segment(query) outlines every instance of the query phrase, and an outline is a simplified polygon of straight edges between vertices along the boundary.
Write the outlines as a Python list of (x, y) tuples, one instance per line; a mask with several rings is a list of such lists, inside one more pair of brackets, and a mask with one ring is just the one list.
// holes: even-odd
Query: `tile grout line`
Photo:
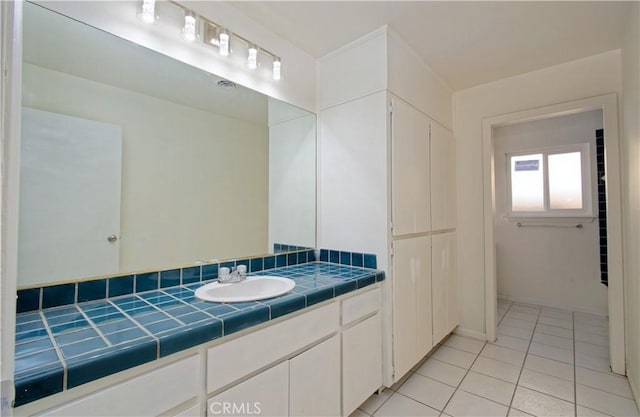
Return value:
[[(529, 352), (532, 342), (533, 344), (533, 339), (535, 332), (536, 327), (537, 327), (542, 310), (543, 309), (539, 308), (536, 316), (536, 320), (533, 329), (525, 355), (523, 361), (521, 365), (519, 374), (515, 384), (514, 390), (512, 394), (511, 399), (509, 403), (508, 412), (512, 409), (513, 402), (517, 391), (517, 389), (520, 385), (520, 381)], [(509, 310), (512, 307), (510, 306)]]
[(113, 346), (112, 345), (112, 344), (105, 336), (102, 332), (97, 326), (88, 316), (84, 310), (82, 309), (76, 304), (76, 308), (84, 318), (89, 324), (90, 328), (92, 328), (107, 345), (109, 347)]
[[(576, 372), (577, 366), (575, 362), (575, 356), (576, 354), (575, 349), (575, 345), (576, 341), (568, 338), (564, 338), (571, 340), (574, 345), (573, 353), (574, 359), (573, 363), (574, 373), (574, 402), (573, 400), (574, 406), (574, 412), (577, 417), (577, 394), (576, 390), (577, 385)], [(533, 338), (535, 334), (535, 329), (539, 323), (539, 319), (542, 314), (542, 310), (539, 310), (537, 314), (537, 318), (535, 323), (534, 328), (530, 337), (529, 348), (533, 342)], [(462, 380), (455, 389), (451, 397), (447, 402), (444, 407), (445, 408), (450, 404), (451, 399), (456, 392), (460, 390)], [(476, 354), (476, 358), (470, 366), (462, 379), (463, 380), (468, 374), (480, 355), (480, 353)], [(404, 397), (408, 398), (421, 404), (423, 404), (431, 408), (434, 408), (427, 404), (425, 404), (413, 398), (396, 391), (399, 394)], [(627, 398), (598, 388), (592, 387), (592, 389), (617, 396), (621, 398)], [(520, 370), (520, 375), (516, 384), (516, 390), (519, 385), (520, 377), (524, 369), (524, 361)], [(575, 334), (575, 323), (573, 314), (576, 312), (572, 312), (572, 333)], [(513, 394), (512, 399), (508, 410), (512, 409), (512, 405), (515, 394), (515, 389)], [(488, 400), (495, 403), (500, 404), (492, 400), (477, 394), (473, 394)], [(388, 399), (388, 398), (379, 406), (378, 406), (374, 412), (380, 409)], [(570, 402), (565, 399), (551, 395), (551, 396), (560, 400)], [(528, 348), (526, 353), (525, 351), (525, 362), (529, 354), (529, 350)], [(532, 390), (540, 393), (544, 395), (550, 395), (546, 393), (533, 389)], [(505, 313), (503, 317), (510, 311), (511, 305), (510, 306)], [(541, 357), (544, 359), (555, 361), (555, 359), (545, 358), (547, 357)], [(591, 371), (607, 374), (603, 372), (596, 370)], [(440, 413), (441, 417), (444, 413), (444, 409)], [(558, 347), (551, 345), (546, 345), (548, 346), (558, 348)], [(545, 373), (541, 374), (553, 376), (552, 375)], [(461, 350), (453, 347), (449, 347), (457, 350)], [(410, 374), (414, 374), (418, 372), (413, 372)], [(444, 344), (439, 344), (441, 345), (437, 347), (440, 347)], [(552, 327), (557, 327), (556, 325)], [(486, 345), (488, 343), (485, 343), (485, 347)], [(426, 378), (433, 379), (428, 377)], [(562, 336), (557, 336), (560, 337)], [(567, 350), (569, 349), (564, 349)], [(454, 366), (456, 365), (451, 365)], [(463, 369), (465, 368), (460, 368)], [(496, 378), (499, 379), (501, 378)], [(564, 378), (559, 378), (562, 379)], [(365, 410), (360, 410), (363, 411)]]
[[(439, 410), (441, 415), (445, 412), (444, 411), (451, 401), (452, 399), (459, 390), (462, 383), (467, 376), (478, 359), (482, 351), (487, 345), (489, 341), (485, 341), (482, 347), (478, 352), (472, 362), (466, 370), (465, 374), (455, 388), (455, 389), (441, 410)], [(478, 397), (485, 398), (480, 396)], [(472, 394), (475, 395), (477, 394)]]
[[(357, 409), (370, 416), (373, 417), (378, 410), (396, 393), (412, 400), (418, 401), (395, 390), (388, 386), (387, 389), (393, 393), (387, 398), (370, 414), (358, 407)], [(435, 352), (443, 346), (443, 342), (440, 342), (420, 361), (418, 365), (423, 366), (421, 365), (425, 363), (432, 357)], [(409, 378), (418, 372), (409, 370), (408, 376), (404, 377), (404, 381), (397, 387), (399, 388), (406, 383)], [(434, 408), (425, 404), (427, 407)], [(417, 374), (423, 376), (425, 375)], [(445, 340), (449, 338), (447, 337)]]
[[(162, 290), (160, 292), (180, 302), (183, 306), (187, 306), (196, 310), (193, 312), (200, 312), (205, 314), (213, 318), (217, 319), (217, 317), (210, 313), (196, 306), (194, 306), (179, 298), (173, 295)], [(164, 314), (168, 314), (165, 310), (160, 307), (154, 305), (154, 307), (159, 308)], [(171, 315), (170, 317), (182, 323), (176, 316)], [(181, 286), (181, 288), (191, 291), (188, 288)], [(192, 314), (191, 312), (186, 314)], [(190, 324), (195, 324), (194, 322)]]
[(510, 302), (509, 306), (500, 319), (496, 324), (496, 328), (499, 326), (506, 316), (509, 311), (510, 311), (512, 306), (513, 306), (513, 302)]
[(127, 318), (133, 322), (136, 325), (144, 332), (151, 337), (156, 343), (156, 357), (159, 358), (160, 356), (160, 346), (159, 339), (131, 316), (128, 314), (121, 308), (116, 304), (111, 301), (108, 301)]
[(68, 373), (66, 361), (65, 361), (61, 351), (55, 339), (48, 323), (44, 314), (41, 309), (39, 312), (40, 315), (51, 342), (52, 342), (54, 349), (63, 368), (63, 391), (67, 389)]
[[(172, 319), (178, 322), (183, 326), (187, 325), (184, 323), (176, 317), (172, 316), (168, 314), (159, 307), (146, 299), (141, 297), (137, 295), (133, 295), (137, 298), (150, 306), (158, 312), (166, 316), (166, 318), (164, 319), (149, 323), (148, 322), (149, 325), (154, 324), (158, 322), (163, 321), (168, 319)], [(161, 290), (153, 290), (151, 291), (164, 292)], [(121, 310), (124, 312), (124, 309)]]

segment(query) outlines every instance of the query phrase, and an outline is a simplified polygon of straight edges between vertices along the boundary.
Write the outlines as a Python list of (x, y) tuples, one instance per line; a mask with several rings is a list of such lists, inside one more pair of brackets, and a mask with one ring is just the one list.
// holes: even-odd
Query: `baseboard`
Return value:
[(640, 388), (634, 379), (633, 379), (628, 370), (627, 371), (627, 378), (633, 395), (637, 406), (639, 410), (640, 408), (640, 392), (639, 388)]
[(571, 311), (584, 313), (607, 317), (607, 313), (603, 313), (598, 311), (576, 307), (568, 306), (550, 302), (543, 300), (533, 298), (512, 296), (502, 294), (498, 294), (498, 299), (503, 300), (519, 303), (531, 304), (536, 305), (561, 309)]
[(455, 334), (466, 337), (483, 341), (487, 341), (487, 337), (485, 333), (479, 332), (474, 330), (457, 327), (454, 331), (454, 335)]

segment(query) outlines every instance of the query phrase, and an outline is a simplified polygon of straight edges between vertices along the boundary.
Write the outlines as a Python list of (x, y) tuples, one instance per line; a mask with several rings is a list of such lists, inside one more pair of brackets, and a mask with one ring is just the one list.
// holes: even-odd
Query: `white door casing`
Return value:
[(497, 297), (496, 252), (494, 230), (495, 202), (495, 170), (493, 154), (493, 128), (502, 125), (535, 120), (600, 109), (603, 113), (606, 175), (607, 181), (607, 232), (609, 280), (608, 293), (609, 341), (609, 358), (612, 371), (619, 374), (625, 374), (625, 349), (624, 302), (622, 251), (622, 217), (621, 182), (618, 123), (617, 93), (611, 93), (598, 96), (485, 118), (482, 124), (483, 150), (484, 217), (485, 283), (485, 334), (487, 340), (492, 341), (496, 338)]

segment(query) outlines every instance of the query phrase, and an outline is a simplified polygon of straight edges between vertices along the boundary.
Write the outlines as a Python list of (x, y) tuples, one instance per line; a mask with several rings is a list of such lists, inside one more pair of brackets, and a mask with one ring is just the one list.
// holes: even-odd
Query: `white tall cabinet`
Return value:
[(318, 60), (319, 141), (319, 246), (377, 254), (378, 268), (386, 271), (387, 277), (383, 285), (383, 384), (389, 387), (404, 375), (458, 324), (456, 251), (455, 144), (452, 132), (452, 110), (451, 91), (440, 80), (394, 32), (384, 27)]
[(395, 97), (390, 98), (391, 197), (391, 263), (392, 273), (393, 349), (394, 379), (401, 377), (418, 362), (457, 325), (457, 281), (455, 247), (455, 146), (452, 133), (428, 118), (425, 114)]

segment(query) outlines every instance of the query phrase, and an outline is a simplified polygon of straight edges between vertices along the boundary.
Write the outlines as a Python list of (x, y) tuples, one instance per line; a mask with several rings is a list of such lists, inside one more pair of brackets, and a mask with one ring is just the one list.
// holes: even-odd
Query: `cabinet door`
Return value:
[(380, 314), (376, 313), (375, 315), (348, 329), (342, 335), (342, 373), (343, 401), (342, 414), (348, 416), (375, 391), (382, 386), (382, 354), (381, 323)]
[(207, 415), (226, 416), (251, 415), (278, 416), (289, 416), (289, 362), (285, 361), (215, 396), (208, 401), (208, 411)]
[(451, 132), (435, 122), (431, 122), (430, 154), (431, 162), (431, 212), (432, 230), (442, 230), (456, 228), (456, 175), (455, 140)]
[(391, 127), (392, 159), (392, 211), (393, 235), (400, 235), (425, 232), (431, 230), (430, 200), (430, 174), (429, 119), (424, 115), (410, 106), (398, 100), (392, 100), (393, 108)]
[(450, 233), (438, 234), (432, 236), (432, 280), (433, 302), (433, 340), (434, 344), (438, 343), (450, 332), (458, 325), (458, 281), (456, 265), (456, 245), (455, 232)]
[(432, 348), (431, 265), (431, 239), (429, 235), (420, 237), (393, 241), (393, 338), (394, 380), (398, 380), (418, 362)]
[(338, 334), (329, 339), (291, 359), (289, 365), (290, 387), (289, 408), (291, 416), (340, 416), (340, 338)]

